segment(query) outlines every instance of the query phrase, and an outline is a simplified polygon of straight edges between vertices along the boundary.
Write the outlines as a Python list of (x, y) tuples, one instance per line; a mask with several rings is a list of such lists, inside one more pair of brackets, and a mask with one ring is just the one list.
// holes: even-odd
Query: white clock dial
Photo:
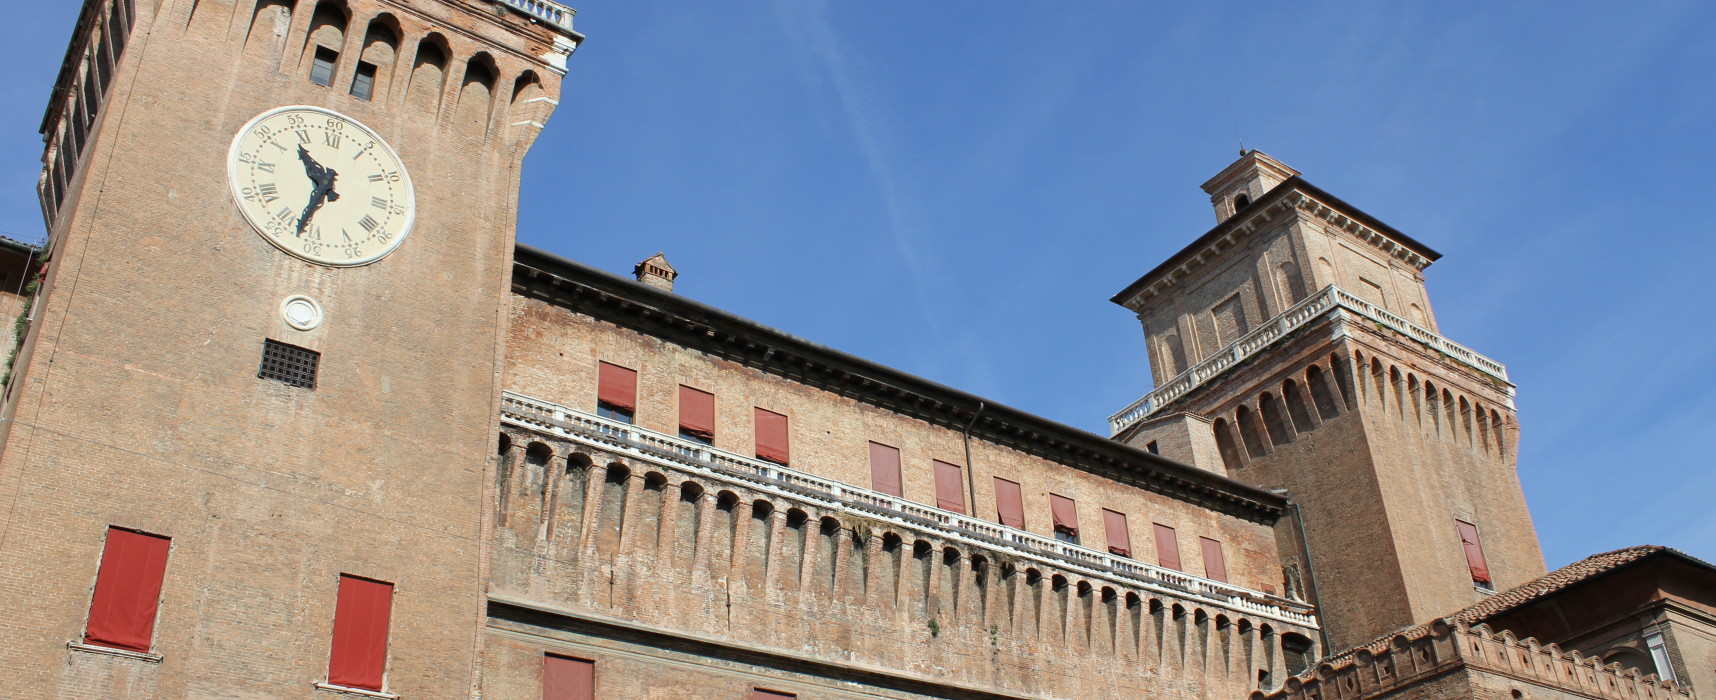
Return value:
[(290, 106), (270, 110), (255, 117), (239, 131), (230, 149), (228, 163), (229, 186), (242, 214), (263, 238), (286, 252), (313, 263), (334, 266), (357, 266), (373, 263), (395, 250), (409, 233), (415, 214), (414, 192), (410, 178), (396, 153), (373, 131), (353, 119), (327, 109), (307, 106)]

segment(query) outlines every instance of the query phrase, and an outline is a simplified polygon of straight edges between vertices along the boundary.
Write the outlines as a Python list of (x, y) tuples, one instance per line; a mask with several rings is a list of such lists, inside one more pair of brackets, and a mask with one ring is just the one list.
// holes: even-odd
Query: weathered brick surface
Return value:
[[(38, 697), (304, 697), (325, 677), (337, 577), (345, 571), (397, 583), (387, 688), (410, 697), (465, 696), (473, 684), (473, 639), (481, 618), (483, 474), (494, 436), (500, 326), (510, 264), (517, 160), (535, 132), (512, 124), (511, 86), (526, 69), (536, 72), (549, 95), (559, 86), (538, 59), (551, 35), (514, 15), (479, 4), (350, 2), (351, 27), (334, 89), (312, 85), (302, 56), (312, 3), (299, 3), (280, 55), (247, 40), (252, 2), (134, 2), (137, 21), (52, 234), (52, 262), (35, 329), (20, 360), (0, 473), (9, 522), (0, 551), (0, 596), (6, 600), (0, 656), (12, 692)], [(420, 216), (407, 241), (390, 257), (366, 267), (339, 270), (313, 266), (279, 252), (241, 221), (224, 175), (228, 143), (242, 124), (264, 109), (291, 104), (325, 105), (363, 121), (395, 145), (415, 181)], [(173, 538), (154, 644), (158, 665), (66, 649), (81, 633), (106, 527), (136, 527)], [(450, 43), (453, 74), (480, 50), (493, 56), (499, 70), (496, 95), (482, 100), (449, 78), (439, 113), (405, 104), (402, 79), (368, 103), (346, 95), (364, 27), (384, 11), (403, 29), (400, 52), (408, 56), (434, 28)], [(319, 386), (311, 392), (255, 377), (264, 337), (321, 351)], [(317, 298), (328, 317), (314, 332), (292, 331), (279, 317), (281, 299), (296, 292)], [(455, 123), (451, 110), (460, 102), (494, 110), (488, 125)]]

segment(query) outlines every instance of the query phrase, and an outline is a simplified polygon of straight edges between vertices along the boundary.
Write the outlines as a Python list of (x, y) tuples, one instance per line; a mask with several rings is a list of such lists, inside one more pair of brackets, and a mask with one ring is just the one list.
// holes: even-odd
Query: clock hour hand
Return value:
[(295, 235), (301, 237), (314, 213), (327, 202), (339, 200), (339, 194), (332, 189), (338, 174), (330, 168), (323, 166), (313, 159), (301, 144), (298, 150), (299, 159), (305, 164), (305, 171), (313, 186), (309, 199), (296, 228)]

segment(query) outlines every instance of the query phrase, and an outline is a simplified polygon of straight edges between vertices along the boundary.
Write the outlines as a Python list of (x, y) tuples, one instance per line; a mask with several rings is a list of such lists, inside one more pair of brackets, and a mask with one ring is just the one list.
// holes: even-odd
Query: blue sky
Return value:
[[(1716, 560), (1716, 477), (1709, 444), (1716, 435), (1716, 328), (1706, 322), (1716, 293), (1711, 124), (1716, 124), (1715, 4), (1666, 0), (1623, 5), (1533, 2), (1474, 5), (1435, 3), (847, 2), (784, 0), (730, 3), (586, 0), (576, 22), (590, 38), (572, 59), (559, 110), (526, 163), (520, 240), (620, 273), (659, 249), (681, 270), (679, 292), (820, 342), (1099, 433), (1106, 417), (1149, 389), (1142, 333), (1131, 314), (1106, 299), (1215, 223), (1199, 184), (1237, 156), (1239, 138), (1297, 168), (1311, 181), (1444, 253), (1426, 274), (1443, 333), (1506, 364), (1519, 387), (1522, 477), (1550, 567), (1614, 547), (1657, 542)], [(33, 241), (43, 230), (33, 191), (42, 146), (36, 128), (76, 12), (76, 2), (32, 3), (9, 14), (0, 56), (10, 68), (0, 120), (0, 232)]]

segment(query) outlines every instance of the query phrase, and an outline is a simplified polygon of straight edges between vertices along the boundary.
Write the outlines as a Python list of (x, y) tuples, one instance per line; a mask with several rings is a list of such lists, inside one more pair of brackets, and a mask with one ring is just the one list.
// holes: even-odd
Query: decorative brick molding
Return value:
[(1354, 700), (1384, 696), (1462, 669), (1472, 673), (1501, 678), (1508, 682), (1562, 690), (1605, 700), (1643, 700), (1691, 698), (1692, 694), (1671, 681), (1659, 679), (1655, 674), (1640, 675), (1636, 669), (1624, 669), (1618, 664), (1603, 665), (1599, 659), (1583, 657), (1578, 651), (1564, 652), (1556, 644), (1542, 645), (1535, 639), (1518, 639), (1511, 631), (1496, 633), (1486, 625), (1466, 626), (1437, 619), (1422, 637), (1396, 636), (1380, 654), (1365, 648), (1333, 665), (1327, 664), (1287, 680), (1283, 687), (1273, 693), (1253, 692), (1251, 700)]

